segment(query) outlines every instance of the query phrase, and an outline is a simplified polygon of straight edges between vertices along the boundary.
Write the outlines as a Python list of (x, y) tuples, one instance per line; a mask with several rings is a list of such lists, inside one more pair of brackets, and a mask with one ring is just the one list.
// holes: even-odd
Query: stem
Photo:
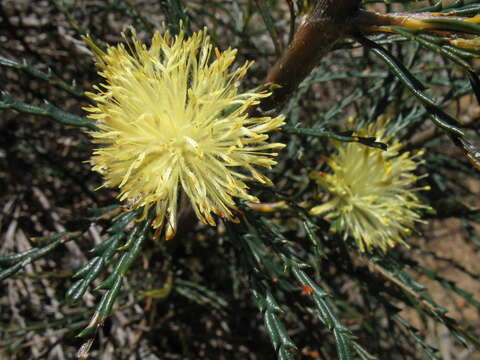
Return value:
[(309, 74), (320, 58), (330, 51), (336, 42), (346, 37), (352, 28), (349, 20), (358, 12), (359, 0), (319, 0), (313, 11), (300, 25), (293, 40), (286, 51), (277, 61), (267, 76), (265, 83), (279, 85), (272, 89), (272, 96), (264, 99), (260, 106), (263, 111), (270, 110), (284, 103), (287, 98), (297, 87), (302, 80)]
[[(467, 24), (480, 24), (480, 16), (468, 18), (464, 17), (450, 16), (447, 14), (426, 12), (424, 13), (393, 13), (385, 14), (360, 10), (357, 15), (353, 20), (355, 27), (363, 33), (380, 32), (393, 32), (392, 27), (397, 26), (424, 32), (462, 32), (462, 31), (448, 23), (442, 22), (442, 20), (455, 20)], [(475, 30), (470, 33), (476, 33)]]
[(426, 12), (422, 13), (397, 13), (383, 14), (359, 9), (360, 0), (318, 0), (312, 13), (303, 20), (295, 34), (294, 38), (285, 52), (277, 61), (265, 79), (265, 84), (271, 86), (272, 96), (263, 99), (260, 105), (260, 110), (267, 111), (281, 106), (309, 73), (323, 56), (329, 52), (338, 41), (350, 36), (375, 32), (394, 32), (393, 27), (400, 27), (450, 37), (457, 34), (467, 37), (480, 33), (480, 15), (472, 17), (460, 17), (447, 14)]

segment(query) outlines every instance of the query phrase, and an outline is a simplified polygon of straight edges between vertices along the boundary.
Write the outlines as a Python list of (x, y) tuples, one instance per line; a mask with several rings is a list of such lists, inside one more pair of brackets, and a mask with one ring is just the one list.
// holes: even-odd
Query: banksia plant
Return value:
[(166, 223), (166, 238), (171, 239), (176, 233), (179, 193), (187, 196), (195, 213), (202, 222), (215, 225), (212, 212), (226, 219), (234, 219), (235, 197), (254, 202), (260, 201), (249, 193), (245, 180), (252, 180), (271, 185), (270, 180), (256, 169), (257, 166), (270, 168), (277, 163), (271, 157), (278, 155), (269, 151), (284, 148), (282, 143), (267, 143), (268, 132), (279, 129), (285, 117), (250, 117), (246, 111), (271, 93), (258, 91), (239, 93), (238, 86), (251, 64), (247, 62), (235, 70), (230, 69), (235, 58), (235, 50), (230, 49), (222, 53), (213, 47), (205, 29), (186, 39), (182, 29), (176, 38), (156, 32), (148, 49), (133, 33), (130, 46), (108, 47), (106, 52), (100, 51), (89, 37), (86, 41), (96, 53), (101, 75), (107, 82), (96, 88), (98, 93), (87, 93), (98, 104), (87, 108), (91, 119), (98, 120), (98, 130), (90, 133), (99, 147), (94, 151), (92, 159), (93, 169), (103, 175), (107, 186), (120, 188), (119, 200), (127, 200), (131, 209), (142, 208), (145, 216), (152, 207), (155, 213), (154, 228), (161, 228)]
[[(327, 194), (328, 198), (325, 202), (310, 209), (312, 215), (321, 215), (326, 219), (333, 221), (346, 238), (350, 236), (357, 241), (360, 251), (367, 251), (377, 248), (385, 251), (399, 243), (405, 245), (404, 238), (408, 237), (421, 217), (420, 211), (427, 209), (415, 193), (421, 189), (415, 186), (418, 180), (415, 171), (422, 162), (418, 159), (422, 152), (413, 155), (408, 152), (401, 153), (402, 144), (391, 136), (386, 136), (384, 124), (372, 125), (358, 131), (357, 136), (372, 137), (377, 141), (387, 143), (389, 148), (385, 151), (355, 143), (347, 143), (335, 142), (335, 152), (326, 162), (329, 168), (328, 172), (315, 171), (309, 175), (319, 186), (319, 194)], [(423, 190), (429, 190), (427, 185)]]
[(480, 82), (478, 75), (480, 8), (476, 1), (256, 0), (84, 1), (80, 8), (70, 1), (18, 2), (6, 0), (0, 6), (0, 196), (2, 207), (0, 215), (0, 359), (116, 358), (189, 359), (477, 359), (479, 347), (478, 221)]

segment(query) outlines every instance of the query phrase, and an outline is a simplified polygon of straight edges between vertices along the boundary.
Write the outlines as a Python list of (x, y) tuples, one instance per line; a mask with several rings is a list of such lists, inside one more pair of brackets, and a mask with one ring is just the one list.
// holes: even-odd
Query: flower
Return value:
[(98, 147), (94, 150), (91, 160), (93, 170), (103, 175), (104, 186), (120, 188), (119, 199), (128, 201), (131, 208), (144, 208), (144, 216), (151, 208), (156, 212), (154, 227), (158, 229), (164, 226), (166, 239), (172, 238), (176, 230), (179, 193), (183, 192), (190, 201), (194, 212), (202, 222), (215, 225), (212, 213), (234, 221), (235, 197), (258, 203), (257, 198), (249, 194), (245, 182), (254, 180), (263, 184), (271, 184), (270, 180), (258, 171), (257, 166), (269, 168), (276, 164), (273, 158), (278, 154), (270, 151), (283, 148), (284, 144), (267, 142), (269, 132), (277, 129), (284, 124), (284, 117), (253, 117), (248, 115), (248, 109), (270, 93), (257, 90), (240, 93), (237, 87), (252, 63), (248, 62), (234, 70), (230, 69), (237, 51), (232, 49), (221, 52), (213, 47), (205, 29), (187, 38), (183, 30), (176, 36), (155, 32), (150, 48), (141, 43), (134, 31), (128, 45), (108, 46), (105, 53), (97, 47), (89, 37), (84, 39), (95, 53), (101, 74), (106, 83), (93, 87), (97, 93), (86, 93), (97, 104), (84, 109), (90, 113), (89, 118), (97, 120), (98, 130), (90, 133)]
[(377, 129), (374, 124), (364, 129), (360, 130), (358, 136), (375, 136), (378, 142), (390, 143), (386, 151), (362, 145), (358, 143), (343, 143), (335, 142), (336, 153), (326, 161), (331, 170), (329, 173), (321, 172), (311, 172), (311, 178), (315, 180), (319, 186), (320, 190), (328, 194), (329, 198), (324, 204), (313, 207), (309, 212), (314, 215), (324, 214), (327, 220), (336, 219), (337, 228), (343, 232), (345, 237), (351, 236), (356, 240), (361, 252), (369, 251), (376, 247), (384, 251), (398, 243), (405, 244), (404, 238), (410, 234), (415, 222), (420, 221), (419, 210), (430, 208), (421, 202), (414, 193), (420, 190), (428, 190), (429, 187), (415, 188), (411, 187), (419, 178), (413, 173), (422, 161), (418, 160), (422, 152), (412, 155), (408, 152), (401, 153), (402, 144), (390, 136), (386, 136), (383, 128)]

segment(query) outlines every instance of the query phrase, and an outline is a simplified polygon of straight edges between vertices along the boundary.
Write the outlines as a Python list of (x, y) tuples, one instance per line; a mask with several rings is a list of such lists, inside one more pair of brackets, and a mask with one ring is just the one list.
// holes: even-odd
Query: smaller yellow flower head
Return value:
[(94, 143), (98, 144), (91, 159), (93, 169), (104, 176), (104, 186), (120, 188), (119, 199), (128, 201), (132, 208), (154, 209), (156, 214), (155, 228), (166, 226), (166, 239), (173, 237), (176, 230), (177, 205), (180, 190), (188, 197), (195, 213), (202, 222), (215, 225), (212, 212), (228, 219), (234, 219), (235, 197), (254, 202), (259, 200), (247, 192), (248, 188), (244, 181), (253, 180), (270, 185), (269, 179), (260, 173), (254, 166), (270, 168), (277, 163), (273, 159), (277, 154), (271, 150), (283, 148), (284, 144), (267, 142), (269, 131), (275, 130), (284, 124), (284, 117), (250, 117), (246, 110), (270, 93), (254, 91), (239, 94), (238, 87), (251, 63), (246, 63), (235, 70), (230, 69), (237, 51), (229, 49), (222, 53), (213, 47), (204, 29), (187, 39), (183, 31), (175, 37), (156, 32), (149, 47), (139, 41), (134, 32), (128, 45), (109, 46), (105, 53), (97, 48), (89, 38), (84, 39), (96, 54), (101, 76), (106, 80), (100, 87), (94, 86), (96, 93), (88, 93), (89, 97), (96, 101), (96, 105), (85, 109), (90, 112), (89, 118), (96, 119), (99, 130), (91, 133)]
[(415, 222), (421, 220), (417, 210), (429, 208), (418, 199), (414, 192), (421, 190), (428, 190), (428, 188), (411, 188), (419, 178), (413, 173), (422, 161), (417, 160), (421, 153), (412, 156), (409, 152), (400, 153), (402, 146), (398, 140), (392, 140), (390, 136), (385, 136), (385, 129), (376, 129), (375, 124), (361, 130), (357, 135), (376, 137), (376, 141), (388, 143), (388, 150), (384, 151), (357, 143), (343, 143), (335, 142), (336, 152), (327, 162), (331, 170), (329, 173), (319, 172), (313, 172), (310, 177), (315, 180), (322, 192), (328, 194), (328, 201), (311, 209), (310, 213), (314, 215), (323, 214), (327, 220), (336, 219), (338, 224), (338, 228), (343, 232), (345, 237), (352, 236), (356, 241), (361, 251), (370, 251), (373, 247), (380, 248), (384, 251), (398, 243), (405, 244), (404, 238), (411, 233)]

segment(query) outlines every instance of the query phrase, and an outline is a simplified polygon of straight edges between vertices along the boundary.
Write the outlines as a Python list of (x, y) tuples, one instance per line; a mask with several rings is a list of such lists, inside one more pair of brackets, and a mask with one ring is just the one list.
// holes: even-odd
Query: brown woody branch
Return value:
[(480, 17), (468, 18), (459, 17), (436, 13), (397, 13), (385, 14), (359, 10), (360, 0), (318, 0), (317, 4), (311, 14), (302, 21), (292, 41), (285, 52), (277, 61), (265, 79), (265, 84), (272, 85), (272, 96), (264, 99), (260, 105), (261, 110), (266, 111), (276, 108), (283, 104), (306, 76), (310, 73), (321, 58), (328, 53), (337, 42), (357, 33), (388, 32), (392, 31), (392, 26), (399, 26), (410, 29), (439, 34), (445, 32), (458, 33), (458, 31), (446, 28), (444, 24), (435, 23), (429, 21), (441, 18), (445, 18), (467, 22), (480, 23)]
[(283, 103), (305, 77), (309, 74), (320, 58), (330, 51), (334, 44), (345, 37), (350, 33), (349, 19), (355, 15), (360, 4), (360, 0), (319, 0), (311, 15), (306, 18), (299, 27), (293, 40), (285, 52), (278, 60), (264, 81), (268, 84), (275, 84), (279, 86), (273, 89), (273, 94), (262, 102), (261, 109), (265, 111), (270, 110)]

